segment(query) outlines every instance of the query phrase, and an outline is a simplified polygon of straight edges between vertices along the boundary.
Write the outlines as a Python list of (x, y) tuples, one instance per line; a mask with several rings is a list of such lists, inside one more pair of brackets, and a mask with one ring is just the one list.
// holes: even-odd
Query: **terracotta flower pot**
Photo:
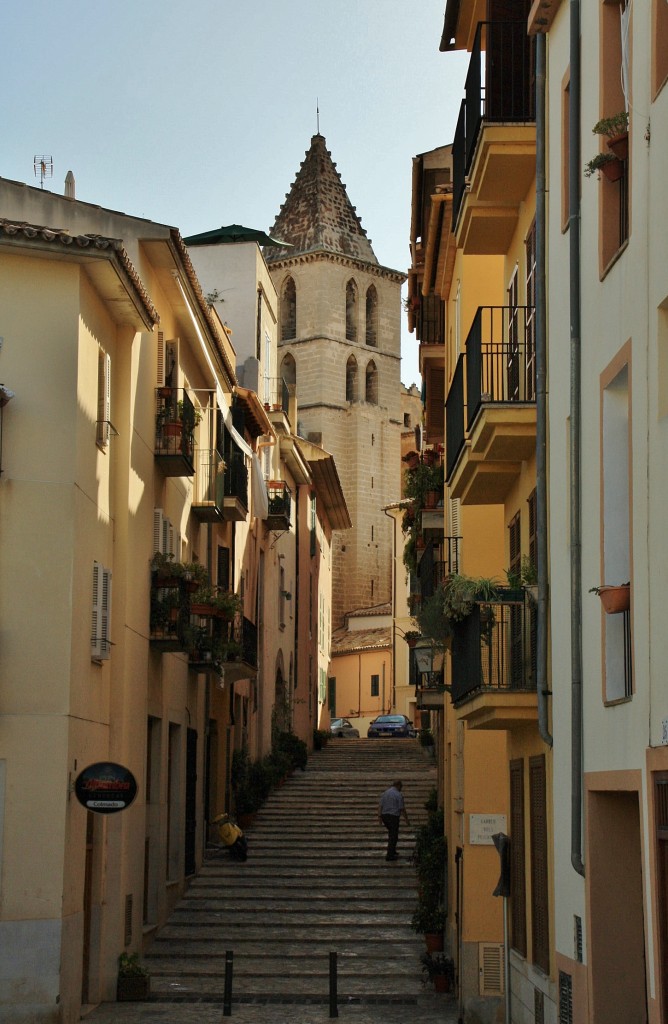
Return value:
[(619, 160), (626, 160), (628, 156), (628, 132), (624, 132), (609, 139), (607, 143), (608, 147)]
[(618, 159), (614, 159), (601, 165), (601, 171), (609, 181), (614, 182), (618, 181), (622, 177), (623, 171), (623, 163)]
[(444, 974), (435, 974), (433, 977), (435, 991), (440, 992), (450, 992), (450, 985), (449, 978)]
[(607, 614), (617, 614), (629, 610), (630, 606), (630, 585), (622, 585), (620, 586), (603, 586), (599, 588), (598, 593), (604, 609)]

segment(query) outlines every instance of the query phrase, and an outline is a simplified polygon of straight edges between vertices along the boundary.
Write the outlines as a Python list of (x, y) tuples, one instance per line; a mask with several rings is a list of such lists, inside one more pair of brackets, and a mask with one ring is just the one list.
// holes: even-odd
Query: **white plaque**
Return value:
[(492, 835), (500, 832), (507, 833), (507, 819), (506, 815), (500, 814), (469, 814), (469, 843), (472, 845), (493, 845)]

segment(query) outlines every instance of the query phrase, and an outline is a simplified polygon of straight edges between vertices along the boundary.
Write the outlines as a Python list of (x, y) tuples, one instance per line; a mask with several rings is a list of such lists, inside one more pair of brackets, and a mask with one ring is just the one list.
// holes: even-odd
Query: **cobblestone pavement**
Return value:
[[(249, 858), (243, 865), (232, 860), (227, 853), (209, 849), (204, 865), (144, 958), (151, 975), (151, 999), (142, 1003), (103, 1003), (84, 1015), (87, 1024), (221, 1024), (225, 1019), (223, 998), (226, 949), (234, 952), (233, 992), (230, 1018), (242, 1024), (317, 1024), (329, 1020), (329, 951), (337, 950), (338, 1018), (359, 1024), (459, 1024), (458, 1008), (453, 996), (437, 994), (421, 983), (419, 958), (424, 941), (409, 929), (415, 899), (415, 874), (410, 862), (415, 826), (427, 817), (423, 804), (434, 782), (434, 770), (415, 741), (337, 740), (310, 758), (306, 771), (296, 773), (281, 790), (274, 792), (249, 831)], [(411, 828), (401, 827), (398, 862), (385, 862), (386, 832), (377, 823), (378, 796), (394, 778), (402, 778)]]

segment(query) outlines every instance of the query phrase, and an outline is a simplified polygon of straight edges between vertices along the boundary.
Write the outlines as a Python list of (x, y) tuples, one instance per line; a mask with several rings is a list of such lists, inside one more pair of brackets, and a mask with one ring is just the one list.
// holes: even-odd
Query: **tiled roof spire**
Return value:
[(312, 137), (310, 148), (306, 154), (291, 188), (270, 232), (271, 236), (291, 243), (291, 249), (272, 248), (264, 254), (268, 262), (303, 253), (323, 250), (341, 254), (376, 264), (377, 260), (360, 220), (348, 197), (345, 187), (327, 148), (324, 136), (317, 134)]

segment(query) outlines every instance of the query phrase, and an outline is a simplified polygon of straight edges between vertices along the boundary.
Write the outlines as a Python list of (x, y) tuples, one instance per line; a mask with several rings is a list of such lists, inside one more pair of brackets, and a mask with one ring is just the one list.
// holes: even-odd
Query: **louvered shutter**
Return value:
[(510, 813), (511, 833), (510, 837), (511, 883), (511, 946), (525, 957), (527, 952), (526, 929), (526, 887), (525, 864), (525, 825), (524, 802), (524, 763), (522, 759), (510, 761)]
[(545, 756), (530, 757), (529, 766), (530, 816), (531, 860), (532, 945), (533, 963), (548, 974), (550, 969), (548, 859)]
[(110, 417), (111, 413), (110, 394), (111, 360), (110, 355), (100, 349), (98, 353), (98, 393), (96, 438), (98, 445), (104, 447), (108, 446), (110, 438)]
[(91, 658), (96, 661), (109, 659), (110, 654), (111, 591), (111, 582), (112, 574), (99, 563), (94, 561), (93, 568), (93, 593), (91, 627)]
[(153, 513), (153, 547), (154, 553), (164, 553), (163, 544), (163, 510), (159, 508), (154, 508)]
[(157, 375), (156, 379), (158, 388), (165, 385), (165, 346), (164, 331), (158, 331), (157, 358)]

